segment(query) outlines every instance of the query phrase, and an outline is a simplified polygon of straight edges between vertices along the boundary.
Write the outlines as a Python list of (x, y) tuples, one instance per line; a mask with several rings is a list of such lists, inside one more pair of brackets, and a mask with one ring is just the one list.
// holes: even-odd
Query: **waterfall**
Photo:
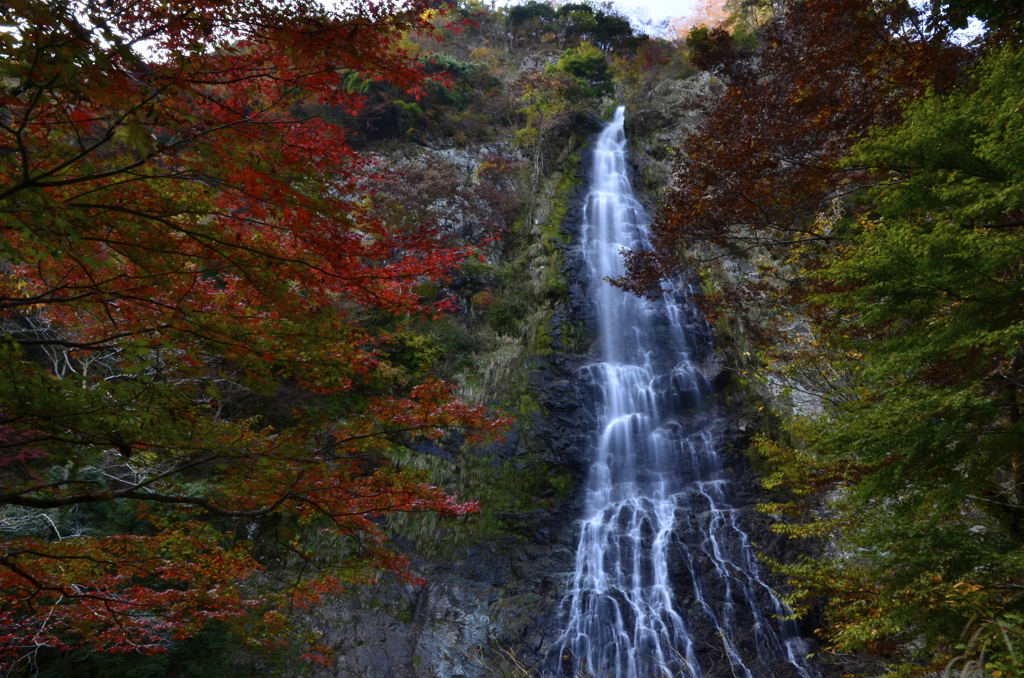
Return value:
[(761, 577), (753, 548), (730, 505), (728, 481), (719, 456), (722, 422), (714, 408), (711, 386), (695, 365), (690, 326), (705, 322), (686, 300), (686, 289), (665, 289), (657, 300), (644, 300), (622, 292), (602, 279), (622, 275), (621, 249), (646, 248), (645, 215), (628, 182), (623, 107), (601, 133), (594, 149), (592, 177), (585, 207), (581, 246), (590, 271), (590, 298), (597, 311), (601, 360), (585, 368), (597, 400), (598, 431), (591, 455), (585, 507), (571, 587), (561, 606), (568, 623), (556, 648), (553, 671), (566, 675), (625, 678), (725, 676), (810, 678), (802, 644), (790, 622), (782, 621), (787, 611)]

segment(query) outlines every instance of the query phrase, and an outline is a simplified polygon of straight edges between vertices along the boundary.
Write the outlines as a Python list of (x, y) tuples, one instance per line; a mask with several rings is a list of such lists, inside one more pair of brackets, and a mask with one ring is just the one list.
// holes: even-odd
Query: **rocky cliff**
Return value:
[[(514, 380), (531, 405), (520, 410), (516, 424), (502, 443), (474, 454), (487, 456), (491, 465), (534, 474), (539, 467), (572, 480), (560, 493), (547, 488), (537, 509), (504, 516), (501, 536), (450, 544), (446, 558), (417, 560), (416, 567), (428, 582), (419, 588), (385, 580), (366, 590), (355, 590), (312, 613), (313, 625), (336, 654), (336, 664), (317, 673), (324, 678), (480, 678), (484, 676), (524, 676), (540, 672), (561, 631), (560, 606), (573, 570), (588, 447), (595, 436), (596, 417), (580, 368), (590, 359), (596, 319), (587, 297), (582, 257), (575, 247), (589, 170), (588, 142), (598, 128), (597, 119), (576, 117), (551, 134), (536, 192), (526, 239), (516, 247), (531, 253), (524, 268), (537, 280), (561, 279), (560, 294), (522, 337), (545, 336), (539, 351), (537, 341), (523, 340), (490, 365), (483, 390), (491, 396)], [(627, 133), (632, 140), (635, 185), (644, 192), (645, 204), (652, 210), (668, 176), (667, 153), (699, 119), (699, 98), (714, 95), (717, 84), (705, 76), (663, 82), (646, 94), (636, 110), (627, 113)], [(742, 452), (751, 429), (748, 415), (738, 406), (725, 420), (726, 462), (734, 480), (733, 494), (742, 525), (755, 542), (776, 557), (784, 557), (785, 544), (767, 529), (768, 520), (751, 509), (762, 498), (754, 475)], [(710, 350), (700, 358), (700, 369), (720, 392), (730, 389), (730, 375), (720, 354)], [(472, 151), (446, 151), (455, 163), (473, 165)], [(690, 329), (706, 333), (711, 330), (705, 322)], [(686, 591), (678, 592), (682, 606), (687, 604)]]

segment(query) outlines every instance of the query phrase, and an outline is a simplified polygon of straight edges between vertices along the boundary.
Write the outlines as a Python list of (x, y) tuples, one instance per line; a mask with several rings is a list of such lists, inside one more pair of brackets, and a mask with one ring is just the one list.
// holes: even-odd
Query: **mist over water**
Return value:
[(600, 678), (649, 678), (657, 676), (811, 677), (812, 673), (803, 660), (803, 642), (779, 618), (787, 612), (760, 576), (756, 556), (729, 503), (728, 484), (719, 456), (722, 423), (715, 410), (711, 386), (693, 362), (700, 346), (691, 345), (694, 324), (704, 323), (683, 290), (666, 288), (659, 299), (651, 301), (625, 294), (602, 280), (623, 274), (620, 250), (646, 248), (646, 217), (629, 184), (623, 126), (624, 110), (620, 107), (597, 141), (593, 153), (593, 169), (582, 228), (582, 246), (590, 273), (589, 287), (599, 324), (600, 361), (585, 368), (597, 402), (598, 430), (590, 461), (585, 509), (570, 590), (562, 604), (567, 626), (552, 661), (556, 672)]

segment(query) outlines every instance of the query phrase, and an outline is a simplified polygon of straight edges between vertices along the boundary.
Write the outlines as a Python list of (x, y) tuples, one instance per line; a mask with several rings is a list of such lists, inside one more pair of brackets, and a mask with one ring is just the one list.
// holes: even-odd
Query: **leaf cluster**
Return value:
[[(413, 96), (428, 86), (426, 68), (400, 45), (405, 31), (434, 30), (421, 5), (357, 3), (338, 11), (291, 2), (50, 2), (15, 0), (0, 7), (0, 62), (0, 514), (5, 529), (0, 554), (0, 664), (5, 670), (48, 650), (84, 647), (118, 653), (161, 654), (214, 620), (254, 639), (288, 623), (274, 608), (314, 603), (349, 582), (369, 580), (384, 570), (416, 583), (406, 558), (389, 548), (382, 520), (391, 513), (436, 511), (453, 517), (478, 510), (393, 462), (396, 455), (425, 443), (456, 446), (488, 439), (506, 422), (454, 398), (451, 387), (428, 376), (422, 350), (409, 341), (408, 324), (446, 312), (452, 301), (421, 293), (450, 279), (474, 248), (425, 212), (396, 219), (374, 195), (377, 167), (349, 147), (347, 130), (326, 113), (360, 111), (369, 84), (385, 80)], [(282, 566), (293, 575), (287, 582), (259, 572)], [(500, 199), (479, 208), (501, 212)]]

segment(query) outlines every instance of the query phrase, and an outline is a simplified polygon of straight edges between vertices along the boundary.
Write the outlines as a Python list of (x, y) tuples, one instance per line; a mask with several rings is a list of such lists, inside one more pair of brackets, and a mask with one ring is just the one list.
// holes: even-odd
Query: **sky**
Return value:
[(648, 19), (652, 20), (656, 23), (666, 19), (679, 17), (688, 14), (693, 10), (696, 0), (615, 0), (616, 6), (627, 15), (642, 22)]
[[(646, 25), (648, 21), (655, 24), (688, 14), (693, 10), (699, 0), (613, 0), (616, 7), (624, 14), (632, 19), (641, 26)], [(505, 6), (523, 3), (528, 0), (493, 0), (499, 6)], [(562, 0), (562, 2), (577, 1), (581, 0)], [(492, 0), (483, 0), (487, 2), (492, 2)]]

